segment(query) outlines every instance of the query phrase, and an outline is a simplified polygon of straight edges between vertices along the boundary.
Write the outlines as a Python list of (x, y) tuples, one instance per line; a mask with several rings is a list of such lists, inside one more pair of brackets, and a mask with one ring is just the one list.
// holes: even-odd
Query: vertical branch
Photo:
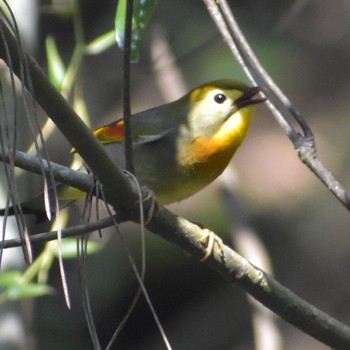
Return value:
[[(256, 266), (269, 274), (273, 274), (272, 263), (267, 250), (252, 224), (249, 211), (246, 206), (239, 190), (239, 181), (235, 173), (231, 168), (227, 168), (219, 180), (221, 198), (225, 206), (225, 210), (228, 214), (228, 220), (230, 227), (232, 245), (236, 247), (238, 253)], [(283, 339), (277, 318), (270, 310), (264, 307), (256, 300), (249, 295), (247, 299), (252, 308), (251, 313), (252, 325), (254, 336), (255, 346), (254, 350), (283, 350)]]
[(124, 133), (125, 161), (126, 165), (126, 169), (134, 175), (133, 151), (132, 146), (132, 142), (130, 120), (131, 113), (130, 100), (130, 67), (131, 45), (132, 27), (133, 5), (133, 0), (127, 0), (126, 3), (125, 28), (124, 46), (123, 63), (123, 107)]

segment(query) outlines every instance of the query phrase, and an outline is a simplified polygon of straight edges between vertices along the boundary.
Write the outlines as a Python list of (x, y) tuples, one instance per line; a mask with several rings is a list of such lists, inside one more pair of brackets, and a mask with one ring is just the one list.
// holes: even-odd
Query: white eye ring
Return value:
[(224, 103), (226, 99), (227, 99), (225, 95), (221, 93), (219, 93), (214, 96), (214, 101), (219, 104), (220, 104)]

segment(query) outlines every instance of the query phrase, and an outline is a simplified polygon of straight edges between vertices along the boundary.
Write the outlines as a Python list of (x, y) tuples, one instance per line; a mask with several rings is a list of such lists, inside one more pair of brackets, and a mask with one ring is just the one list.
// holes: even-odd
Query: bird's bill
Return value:
[(245, 107), (250, 105), (262, 103), (266, 101), (267, 99), (266, 97), (262, 97), (254, 98), (257, 95), (262, 92), (265, 92), (266, 90), (265, 88), (256, 86), (258, 87), (250, 87), (246, 89), (245, 90), (242, 96), (237, 99), (234, 104), (237, 109), (238, 110)]

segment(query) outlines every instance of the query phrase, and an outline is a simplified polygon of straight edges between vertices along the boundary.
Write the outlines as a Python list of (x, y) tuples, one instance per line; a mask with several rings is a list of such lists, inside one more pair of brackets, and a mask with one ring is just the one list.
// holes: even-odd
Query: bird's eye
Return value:
[(225, 102), (226, 98), (226, 96), (224, 94), (220, 93), (219, 93), (215, 95), (214, 98), (215, 102), (219, 104), (221, 104)]

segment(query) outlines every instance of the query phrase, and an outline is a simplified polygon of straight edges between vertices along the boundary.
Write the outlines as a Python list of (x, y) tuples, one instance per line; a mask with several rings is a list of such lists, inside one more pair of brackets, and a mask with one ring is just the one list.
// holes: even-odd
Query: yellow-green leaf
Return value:
[(60, 90), (62, 85), (63, 80), (66, 72), (66, 68), (60, 55), (54, 37), (48, 36), (45, 43), (46, 45), (46, 50), (48, 66), (48, 71), (49, 79), (58, 90)]
[[(139, 54), (142, 42), (143, 39), (151, 19), (153, 12), (155, 6), (156, 0), (134, 0), (133, 7), (132, 27), (131, 48), (131, 61), (135, 62), (139, 59)], [(118, 3), (115, 19), (115, 26), (116, 40), (120, 48), (124, 49), (125, 29), (126, 0), (119, 0)]]
[(113, 30), (103, 34), (95, 39), (86, 46), (86, 50), (85, 52), (90, 55), (96, 55), (101, 53), (106, 50), (112, 46), (116, 43), (115, 38), (115, 31)]
[(6, 293), (8, 300), (12, 300), (13, 301), (26, 298), (32, 298), (41, 296), (51, 294), (53, 293), (53, 289), (50, 287), (46, 285), (41, 284), (29, 283), (29, 284), (13, 286), (7, 289)]
[(11, 286), (18, 285), (19, 282), (22, 276), (22, 274), (21, 272), (17, 270), (12, 270), (14, 271), (9, 271), (1, 273), (0, 276), (0, 287), (9, 287)]

